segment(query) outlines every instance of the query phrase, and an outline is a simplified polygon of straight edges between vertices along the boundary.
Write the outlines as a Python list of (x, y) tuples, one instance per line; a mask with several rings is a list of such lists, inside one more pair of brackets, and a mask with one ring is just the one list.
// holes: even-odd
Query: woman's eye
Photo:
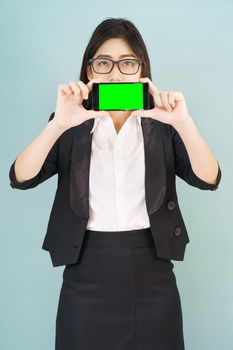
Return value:
[(127, 66), (132, 65), (136, 64), (135, 63), (134, 61), (130, 60), (125, 60), (127, 61), (123, 61), (124, 66), (125, 65), (129, 65)]
[(98, 65), (105, 65), (109, 64), (109, 62), (105, 60), (100, 60), (102, 61), (98, 61)]

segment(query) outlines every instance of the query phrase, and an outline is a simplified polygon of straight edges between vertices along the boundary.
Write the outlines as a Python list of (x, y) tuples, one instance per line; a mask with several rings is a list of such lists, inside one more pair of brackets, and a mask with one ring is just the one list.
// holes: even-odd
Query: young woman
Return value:
[[(11, 166), (10, 173), (11, 187), (21, 189), (33, 188), (58, 173), (58, 185), (42, 248), (49, 251), (54, 266), (65, 265), (56, 321), (56, 350), (134, 350), (184, 350), (182, 311), (179, 294), (171, 260), (183, 260), (186, 245), (189, 240), (177, 199), (175, 180), (176, 175), (192, 186), (205, 190), (216, 190), (220, 181), (221, 173), (218, 162), (200, 134), (187, 108), (183, 94), (178, 91), (162, 91), (152, 82), (149, 57), (141, 35), (132, 22), (119, 18), (109, 18), (100, 23), (95, 30), (84, 53), (79, 81), (73, 81), (59, 86), (56, 108), (44, 129), (25, 150), (20, 153)], [(93, 82), (149, 82), (150, 110), (97, 112), (92, 110), (91, 92)]]

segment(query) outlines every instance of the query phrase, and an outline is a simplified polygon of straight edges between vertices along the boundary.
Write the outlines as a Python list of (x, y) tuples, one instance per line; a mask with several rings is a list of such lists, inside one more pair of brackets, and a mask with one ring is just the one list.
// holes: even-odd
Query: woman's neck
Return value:
[(123, 125), (130, 115), (131, 113), (131, 111), (109, 111), (109, 113), (113, 121), (114, 125), (115, 128), (117, 133), (118, 133)]

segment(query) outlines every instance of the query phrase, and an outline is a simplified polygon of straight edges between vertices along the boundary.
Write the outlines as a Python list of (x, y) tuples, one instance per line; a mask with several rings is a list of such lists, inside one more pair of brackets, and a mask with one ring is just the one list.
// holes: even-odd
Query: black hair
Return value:
[[(100, 46), (107, 40), (111, 38), (120, 38), (124, 39), (131, 48), (135, 55), (143, 62), (142, 67), (141, 73), (141, 77), (149, 77), (152, 81), (151, 73), (150, 62), (146, 46), (142, 37), (140, 33), (134, 24), (130, 20), (123, 18), (107, 18), (98, 25), (94, 31), (91, 37), (84, 53), (81, 67), (80, 76), (80, 80), (87, 84), (89, 80), (87, 76), (87, 72), (88, 60), (93, 57)], [(92, 109), (92, 100), (91, 93), (88, 99), (83, 101), (83, 106), (87, 109)], [(150, 94), (150, 108), (154, 107), (153, 97)]]

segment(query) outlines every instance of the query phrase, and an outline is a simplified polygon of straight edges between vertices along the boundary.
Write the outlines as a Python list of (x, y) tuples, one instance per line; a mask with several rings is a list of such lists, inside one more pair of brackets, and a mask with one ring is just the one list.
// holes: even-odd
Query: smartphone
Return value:
[(148, 83), (132, 82), (127, 82), (117, 83), (93, 83), (92, 90), (92, 106), (93, 110), (99, 111), (104, 110), (108, 111), (129, 110), (138, 110), (149, 109), (149, 87)]

